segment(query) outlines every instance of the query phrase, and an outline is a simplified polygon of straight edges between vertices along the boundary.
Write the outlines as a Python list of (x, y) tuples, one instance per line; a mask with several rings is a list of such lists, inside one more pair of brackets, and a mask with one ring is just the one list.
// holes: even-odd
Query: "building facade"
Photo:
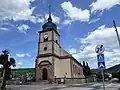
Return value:
[(35, 69), (36, 67), (36, 81), (49, 80), (54, 80), (56, 78), (65, 78), (63, 77), (69, 78), (73, 78), (84, 77), (83, 75), (82, 66), (74, 57), (63, 49), (60, 44), (60, 34), (58, 33), (56, 23), (55, 25), (52, 21), (51, 15), (49, 14), (48, 22), (45, 23), (42, 27), (42, 31), (39, 32), (38, 50), (38, 56), (37, 54)]

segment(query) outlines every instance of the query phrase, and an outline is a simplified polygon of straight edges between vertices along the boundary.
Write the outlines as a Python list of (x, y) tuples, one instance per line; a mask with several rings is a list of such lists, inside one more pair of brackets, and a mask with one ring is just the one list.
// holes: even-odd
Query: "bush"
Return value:
[(119, 71), (117, 77), (118, 75), (119, 82), (120, 80), (120, 71)]
[(112, 78), (118, 78), (118, 72), (113, 72), (112, 74)]
[(120, 82), (120, 70), (117, 72), (113, 72), (112, 75), (113, 78), (118, 78)]

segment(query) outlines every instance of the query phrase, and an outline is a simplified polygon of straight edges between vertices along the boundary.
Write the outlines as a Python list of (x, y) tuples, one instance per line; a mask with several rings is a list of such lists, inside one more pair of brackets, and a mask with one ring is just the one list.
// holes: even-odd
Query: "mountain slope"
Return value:
[(117, 65), (116, 65), (105, 70), (105, 72), (112, 73), (112, 72), (116, 72), (120, 70), (120, 64), (119, 64)]
[[(113, 66), (109, 68), (105, 69), (105, 72), (108, 73), (116, 72), (120, 70), (120, 64)], [(93, 73), (97, 73), (101, 71), (98, 69), (92, 69), (91, 72)]]

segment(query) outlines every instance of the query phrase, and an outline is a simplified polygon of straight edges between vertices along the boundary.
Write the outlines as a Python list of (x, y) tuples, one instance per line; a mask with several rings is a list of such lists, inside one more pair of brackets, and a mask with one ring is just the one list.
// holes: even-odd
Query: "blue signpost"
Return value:
[(103, 69), (105, 69), (105, 65), (104, 54), (98, 54), (97, 57), (98, 64), (98, 68)]
[(105, 69), (105, 62), (98, 62), (98, 68), (103, 69)]
[(95, 51), (97, 54), (98, 68), (102, 71), (103, 85), (103, 90), (105, 90), (104, 79), (104, 74), (103, 70), (105, 69), (105, 60), (103, 52), (104, 52), (105, 48), (104, 49), (103, 45), (99, 44), (101, 45), (97, 45), (95, 49)]

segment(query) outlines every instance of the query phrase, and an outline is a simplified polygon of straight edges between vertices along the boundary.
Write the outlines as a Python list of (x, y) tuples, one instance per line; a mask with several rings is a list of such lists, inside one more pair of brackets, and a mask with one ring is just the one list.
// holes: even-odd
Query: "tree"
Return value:
[[(89, 68), (87, 61), (85, 65), (85, 61), (83, 61), (83, 73), (85, 77), (85, 81), (87, 77), (90, 76), (91, 72), (90, 67)], [(86, 82), (87, 82), (87, 81), (86, 80)]]
[(118, 78), (120, 83), (120, 70), (116, 72), (113, 72), (112, 75), (113, 78)]
[(3, 79), (1, 89), (5, 89), (6, 84), (6, 80), (8, 80), (9, 79), (11, 74), (11, 70), (10, 66), (15, 66), (15, 59), (14, 58), (10, 58), (9, 62), (8, 59), (8, 54), (9, 54), (8, 50), (5, 50), (1, 52), (4, 53), (0, 55), (0, 64), (4, 65), (3, 66)]
[(112, 78), (118, 78), (118, 72), (112, 72)]
[(89, 76), (91, 73), (90, 67), (89, 66), (87, 62), (86, 63), (85, 65), (85, 61), (83, 61), (83, 73), (86, 79), (88, 75)]
[(120, 83), (120, 69), (118, 72), (118, 75), (117, 75)]
[(87, 62), (86, 63), (86, 70), (87, 76), (90, 76), (91, 75), (91, 71), (89, 66)]
[(87, 74), (86, 69), (85, 61), (83, 61), (83, 73), (85, 77), (85, 80), (87, 78)]

